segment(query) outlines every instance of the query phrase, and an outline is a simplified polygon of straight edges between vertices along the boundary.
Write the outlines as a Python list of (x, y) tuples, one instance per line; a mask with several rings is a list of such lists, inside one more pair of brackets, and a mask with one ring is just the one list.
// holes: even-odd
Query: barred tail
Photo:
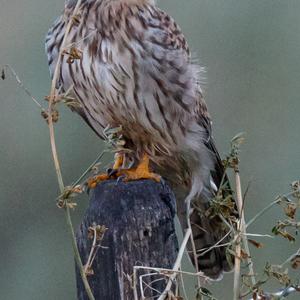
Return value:
[[(232, 269), (234, 261), (232, 256), (227, 251), (227, 246), (219, 247), (217, 245), (225, 244), (229, 242), (231, 238), (229, 231), (221, 220), (217, 217), (210, 219), (205, 216), (200, 214), (197, 210), (194, 210), (190, 216), (192, 231), (192, 235), (196, 250), (197, 258), (198, 270), (204, 272), (204, 274), (212, 279), (217, 280), (222, 278), (222, 273), (230, 271)], [(188, 246), (189, 254), (192, 262), (195, 263), (194, 253), (192, 251), (191, 242)]]

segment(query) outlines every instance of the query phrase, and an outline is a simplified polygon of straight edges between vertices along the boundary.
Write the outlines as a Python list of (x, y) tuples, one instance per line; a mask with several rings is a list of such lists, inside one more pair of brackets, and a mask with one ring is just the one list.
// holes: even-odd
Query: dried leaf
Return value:
[(276, 279), (282, 284), (285, 284), (283, 285), (287, 286), (291, 284), (291, 280), (289, 276), (288, 275), (288, 269), (287, 269), (283, 271), (277, 266), (271, 265), (268, 263), (267, 263), (264, 270), (267, 275)]
[(93, 224), (93, 226), (89, 227), (88, 230), (88, 238), (93, 240), (96, 233), (96, 239), (97, 241), (101, 241), (103, 239), (105, 232), (109, 229), (104, 225), (99, 225)]
[(296, 255), (291, 261), (291, 265), (293, 269), (300, 269), (300, 255)]
[(247, 260), (246, 259), (250, 258), (250, 256), (245, 250), (241, 249), (241, 259)]
[(290, 218), (293, 219), (295, 218), (295, 216), (297, 209), (297, 205), (294, 203), (289, 203), (284, 209), (285, 214)]
[(82, 56), (83, 52), (75, 47), (71, 47), (70, 51), (69, 52), (65, 50), (63, 52), (64, 55), (68, 55), (69, 56), (67, 60), (68, 65), (69, 64), (71, 64), (76, 60), (81, 60), (82, 58)]
[(292, 185), (292, 189), (294, 193), (293, 192), (293, 197), (299, 200), (300, 202), (300, 181), (294, 181), (293, 183), (292, 181), (291, 187)]
[(265, 246), (263, 244), (251, 239), (248, 239), (248, 242), (254, 246), (259, 249), (263, 248)]
[(6, 76), (5, 71), (6, 70), (2, 69), (1, 74), (1, 79), (4, 80), (6, 79)]
[(77, 203), (73, 202), (66, 202), (66, 206), (71, 209), (75, 209), (77, 207)]
[(274, 226), (271, 231), (274, 235), (278, 235), (278, 226)]
[(279, 197), (278, 195), (276, 199), (278, 202), (278, 204), (285, 203), (290, 203), (291, 201), (287, 196), (281, 195)]
[(93, 270), (90, 266), (84, 266), (84, 268), (86, 276), (91, 276), (95, 274)]
[(204, 298), (201, 296), (205, 296), (210, 300), (216, 300), (215, 296), (214, 298), (212, 292), (207, 289), (207, 288), (202, 287), (197, 290), (196, 300), (201, 300)]
[(246, 133), (243, 132), (239, 133), (235, 136), (232, 138), (231, 143), (232, 144), (238, 145), (238, 146), (244, 143), (245, 141), (245, 134)]
[(112, 128), (108, 127), (104, 129), (104, 133), (108, 136), (112, 134), (113, 134), (113, 135), (121, 132), (123, 128), (121, 127), (123, 126), (118, 126), (120, 127), (116, 127)]
[(75, 194), (82, 194), (83, 192), (83, 187), (81, 185), (77, 185), (72, 189), (72, 193)]
[[(58, 122), (59, 118), (59, 112), (57, 110), (53, 109), (52, 112), (52, 122), (54, 123)], [(42, 117), (47, 121), (48, 124), (49, 121), (49, 115), (47, 111), (43, 110), (41, 112)]]
[(291, 242), (295, 242), (295, 238), (289, 233), (286, 231), (284, 231), (278, 230), (278, 234), (287, 239)]

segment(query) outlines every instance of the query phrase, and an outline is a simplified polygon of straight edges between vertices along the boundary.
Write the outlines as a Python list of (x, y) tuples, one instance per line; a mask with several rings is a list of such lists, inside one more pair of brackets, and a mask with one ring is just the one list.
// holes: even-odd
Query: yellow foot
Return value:
[(116, 153), (115, 156), (115, 161), (111, 172), (112, 174), (113, 175), (107, 174), (101, 174), (93, 177), (89, 179), (87, 183), (88, 187), (88, 188), (92, 189), (96, 187), (98, 183), (102, 182), (109, 179), (115, 178), (115, 173), (117, 173), (118, 172), (113, 172), (114, 170), (116, 171), (120, 169), (123, 163), (123, 156), (122, 154)]
[(122, 169), (123, 161), (123, 155), (117, 153), (115, 156), (115, 162), (113, 167), (109, 174), (101, 174), (93, 177), (88, 180), (87, 184), (90, 189), (96, 188), (97, 184), (109, 179), (114, 179), (120, 177), (125, 181), (131, 181), (143, 179), (151, 179), (157, 182), (160, 182), (161, 176), (152, 172), (150, 172), (149, 167), (149, 159), (148, 155), (144, 154), (142, 159), (139, 164), (136, 168), (128, 169)]
[(160, 182), (161, 178), (161, 176), (157, 174), (153, 173), (149, 171), (149, 158), (147, 154), (144, 154), (142, 159), (139, 164), (136, 168), (128, 169), (122, 169), (117, 172), (117, 177), (121, 177), (120, 176), (124, 177), (124, 181), (130, 181), (144, 179), (151, 179), (157, 182)]
[(111, 178), (110, 177), (108, 174), (101, 174), (96, 176), (95, 176), (89, 179), (88, 178), (87, 186), (88, 184), (88, 188), (92, 189), (96, 187), (98, 183), (102, 182)]

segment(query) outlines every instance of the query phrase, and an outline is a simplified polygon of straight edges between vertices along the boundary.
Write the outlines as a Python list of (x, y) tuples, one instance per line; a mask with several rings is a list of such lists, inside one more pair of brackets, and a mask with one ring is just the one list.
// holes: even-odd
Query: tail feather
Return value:
[[(223, 222), (217, 217), (212, 218), (210, 219), (194, 209), (190, 216), (192, 230), (192, 234), (196, 250), (198, 267), (199, 271), (204, 272), (204, 274), (212, 279), (217, 280), (221, 278), (223, 271), (230, 271), (233, 265), (233, 262), (227, 254), (227, 247), (217, 247), (216, 243), (225, 244), (230, 241), (231, 237), (228, 234), (228, 229), (225, 228)], [(194, 262), (194, 253), (189, 252), (192, 262)], [(192, 250), (191, 243), (188, 247), (188, 250)]]
[[(209, 147), (206, 145), (211, 155), (213, 163), (213, 169), (210, 169), (207, 176), (201, 176), (201, 168), (200, 170), (200, 177), (196, 170), (192, 177), (192, 186), (191, 190), (193, 190), (193, 182), (196, 182), (196, 191), (198, 187), (198, 194), (192, 192), (185, 199), (190, 199), (191, 206), (190, 215), (190, 220), (193, 240), (196, 250), (198, 270), (204, 272), (204, 274), (214, 280), (222, 279), (222, 273), (231, 271), (234, 265), (234, 257), (227, 251), (228, 247), (227, 245), (232, 239), (232, 234), (229, 232), (230, 230), (217, 213), (208, 214), (207, 212), (210, 210), (212, 201), (215, 197), (218, 189), (222, 188), (221, 198), (225, 199), (230, 195), (230, 201), (234, 202), (232, 195), (232, 191), (221, 160), (215, 147), (212, 140), (210, 140)], [(178, 216), (183, 229), (188, 228), (186, 203), (183, 199), (184, 191), (183, 187), (179, 187), (175, 192), (177, 199)], [(193, 264), (195, 264), (194, 254), (192, 250), (192, 244), (188, 242), (187, 249), (190, 257)], [(235, 208), (229, 214), (236, 217)], [(197, 188), (197, 184), (198, 180), (200, 183)]]
[[(218, 247), (220, 245), (227, 244), (232, 239), (232, 235), (230, 234), (228, 229), (221, 219), (217, 216), (210, 218), (203, 214), (207, 211), (202, 207), (201, 211), (194, 209), (190, 215), (190, 219), (192, 232), (192, 236), (196, 250), (198, 270), (203, 272), (205, 275), (214, 280), (221, 280), (223, 272), (228, 272), (232, 270), (234, 263), (234, 258), (227, 250), (227, 246)], [(188, 226), (187, 222), (186, 211), (183, 205), (184, 201), (177, 201), (178, 205), (178, 216), (182, 228), (187, 228)], [(195, 259), (191, 242), (187, 243), (187, 250), (191, 261), (195, 266)], [(203, 205), (203, 201), (199, 200), (196, 202), (201, 202)], [(207, 202), (207, 209), (209, 205)]]

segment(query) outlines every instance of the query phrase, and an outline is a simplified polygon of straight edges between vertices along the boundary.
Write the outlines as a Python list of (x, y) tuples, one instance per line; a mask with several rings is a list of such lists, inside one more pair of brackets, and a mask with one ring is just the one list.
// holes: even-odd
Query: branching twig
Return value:
[[(168, 294), (171, 290), (173, 283), (174, 280), (178, 274), (184, 274), (192, 276), (202, 277), (204, 281), (209, 279), (202, 273), (203, 272), (197, 273), (185, 272), (180, 270), (181, 263), (184, 252), (187, 244), (192, 233), (190, 229), (187, 229), (182, 243), (178, 253), (177, 258), (174, 265), (172, 270), (170, 269), (159, 268), (139, 266), (134, 266), (133, 282), (134, 296), (134, 300), (139, 300), (138, 298), (137, 287), (137, 274), (138, 270), (147, 270), (154, 271), (158, 273), (169, 277), (168, 282), (165, 289), (158, 299), (156, 300), (164, 300)], [(140, 277), (139, 280), (140, 285), (142, 284), (141, 279)]]
[[(68, 23), (66, 27), (64, 36), (59, 53), (52, 80), (50, 93), (49, 97), (48, 114), (48, 122), (50, 137), (52, 154), (54, 163), (59, 186), (61, 194), (63, 194), (65, 187), (63, 181), (57, 150), (54, 131), (52, 112), (53, 112), (53, 105), (58, 95), (58, 91), (56, 88), (59, 76), (60, 76), (60, 69), (64, 51), (68, 36), (74, 24), (73, 18), (77, 15), (81, 4), (81, 0), (78, 0), (73, 12), (73, 14)], [(94, 300), (94, 297), (90, 287), (85, 273), (83, 267), (78, 248), (76, 243), (76, 239), (71, 219), (70, 211), (70, 207), (66, 204), (65, 208), (67, 223), (71, 232), (73, 248), (76, 262), (78, 267), (89, 299)]]
[(297, 286), (293, 286), (285, 288), (277, 292), (273, 293), (264, 293), (260, 295), (257, 295), (255, 299), (254, 298), (248, 299), (251, 300), (279, 300), (284, 298), (294, 293), (299, 292), (300, 294), (300, 287), (299, 285)]
[(292, 255), (282, 263), (282, 264), (278, 267), (283, 268), (283, 266), (292, 261), (292, 259), (300, 255), (300, 247), (297, 252)]
[(170, 275), (167, 285), (165, 289), (161, 295), (158, 299), (159, 300), (165, 300), (165, 299), (172, 287), (174, 279), (175, 279), (178, 273), (177, 272), (180, 268), (183, 255), (187, 244), (192, 234), (192, 232), (190, 228), (188, 228), (186, 232), (182, 243), (176, 260), (173, 269), (173, 274)]
[(80, 183), (85, 177), (95, 166), (103, 157), (104, 153), (105, 155), (106, 150), (103, 150), (100, 154), (95, 160), (82, 174), (72, 185), (72, 187), (74, 187)]
[(89, 238), (93, 239), (93, 241), (89, 256), (86, 264), (84, 267), (84, 271), (86, 275), (93, 275), (92, 265), (96, 257), (98, 251), (101, 247), (101, 243), (104, 237), (104, 235), (107, 230), (107, 228), (103, 225), (99, 225), (93, 224), (93, 226), (89, 228)]
[(247, 238), (246, 228), (244, 214), (244, 207), (242, 195), (241, 183), (239, 170), (237, 166), (235, 169), (235, 180), (236, 186), (237, 204), (238, 208), (240, 217), (238, 223), (238, 228), (237, 232), (240, 236), (237, 237), (236, 244), (237, 242), (236, 249), (235, 265), (234, 272), (234, 300), (239, 299), (240, 287), (240, 278), (241, 256), (241, 238), (247, 254), (247, 259), (250, 275), (253, 287), (256, 284), (255, 275), (253, 267), (253, 263), (250, 255), (250, 251)]
[(282, 200), (279, 199), (277, 199), (271, 203), (266, 207), (262, 210), (249, 221), (248, 222), (246, 225), (246, 229), (247, 228), (251, 225), (260, 217), (273, 207), (273, 206), (277, 204)]
[(237, 226), (234, 239), (235, 249), (234, 281), (234, 289), (233, 287), (234, 300), (240, 299), (240, 281), (241, 273), (240, 275), (241, 267), (242, 249), (241, 245), (244, 244), (244, 247), (247, 253), (247, 259), (253, 287), (256, 283), (255, 280), (253, 267), (253, 263), (250, 254), (246, 232), (246, 228), (244, 214), (244, 204), (242, 192), (240, 175), (239, 170), (239, 160), (240, 146), (244, 141), (244, 134), (240, 133), (234, 137), (231, 141), (231, 151), (229, 155), (225, 161), (225, 166), (229, 167), (233, 169), (235, 174), (236, 197), (236, 201), (239, 217), (236, 221), (237, 222)]

